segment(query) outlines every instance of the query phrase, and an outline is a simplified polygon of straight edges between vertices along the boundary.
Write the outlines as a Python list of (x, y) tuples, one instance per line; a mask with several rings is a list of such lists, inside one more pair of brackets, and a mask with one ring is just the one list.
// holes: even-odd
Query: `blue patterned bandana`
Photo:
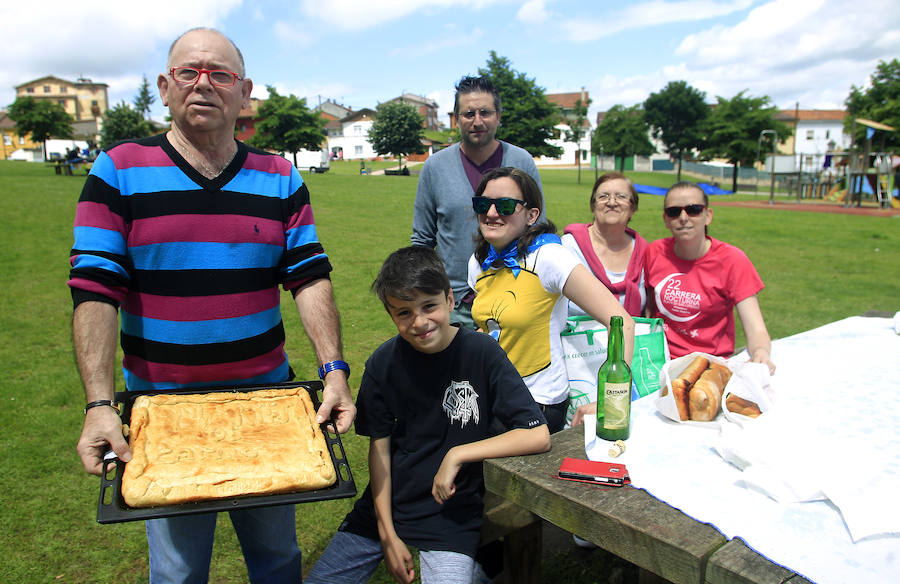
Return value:
[[(492, 266), (499, 258), (503, 264), (511, 269), (514, 277), (518, 276), (521, 269), (518, 260), (518, 240), (515, 240), (500, 252), (498, 253), (490, 243), (487, 257), (481, 264), (482, 270), (486, 270)], [(547, 233), (536, 236), (525, 252), (530, 253), (536, 250), (543, 245), (549, 243), (556, 243), (561, 244), (561, 238), (555, 234)]]

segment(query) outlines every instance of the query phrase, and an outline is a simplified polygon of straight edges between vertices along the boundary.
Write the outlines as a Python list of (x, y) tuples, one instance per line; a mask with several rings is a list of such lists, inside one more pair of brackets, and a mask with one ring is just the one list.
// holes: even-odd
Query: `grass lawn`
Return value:
[[(95, 522), (99, 481), (83, 471), (74, 449), (81, 427), (84, 398), (71, 353), (71, 300), (66, 286), (73, 214), (85, 176), (58, 176), (46, 165), (0, 161), (0, 265), (3, 275), (0, 321), (0, 359), (5, 374), (0, 379), (0, 455), (4, 461), (0, 484), (6, 502), (0, 514), (0, 582), (141, 582), (147, 579), (146, 545), (142, 523), (100, 525)], [(755, 209), (715, 206), (717, 201), (752, 199), (753, 195), (716, 197), (710, 234), (745, 249), (767, 284), (759, 299), (772, 337), (782, 337), (872, 309), (892, 311), (900, 310), (900, 219)], [(354, 370), (350, 386), (357, 386), (367, 355), (396, 330), (368, 288), (386, 254), (408, 243), (417, 176), (359, 176), (358, 163), (340, 162), (329, 173), (308, 176), (320, 238), (336, 269), (332, 277), (342, 318), (346, 359)], [(550, 217), (560, 230), (568, 223), (589, 220), (588, 199), (594, 171), (582, 168), (582, 185), (576, 183), (576, 170), (550, 169), (541, 171)], [(353, 502), (345, 500), (298, 506), (298, 537), (308, 570)], [(226, 518), (220, 518), (210, 581), (223, 583), (242, 582), (247, 579), (236, 540)], [(316, 379), (316, 368), (296, 312), (285, 310), (289, 355), (300, 379)], [(662, 198), (644, 195), (632, 225), (649, 240), (668, 235), (661, 218)], [(343, 439), (359, 490), (367, 484), (366, 441), (350, 432)], [(583, 559), (579, 565), (551, 560), (545, 563), (545, 581), (580, 581), (578, 574), (592, 573)], [(675, 179), (670, 174), (634, 173), (635, 182), (665, 186)], [(373, 582), (390, 582), (382, 569)]]

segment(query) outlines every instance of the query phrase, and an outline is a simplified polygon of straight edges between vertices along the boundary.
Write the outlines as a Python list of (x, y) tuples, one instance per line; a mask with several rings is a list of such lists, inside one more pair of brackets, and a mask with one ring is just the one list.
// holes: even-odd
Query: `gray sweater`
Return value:
[[(465, 173), (461, 158), (460, 145), (456, 143), (431, 156), (426, 160), (419, 177), (415, 201), (411, 240), (412, 244), (434, 248), (442, 259), (450, 280), (457, 306), (469, 290), (467, 283), (468, 261), (474, 250), (474, 238), (478, 230), (478, 223), (470, 202), (475, 193)], [(532, 156), (525, 149), (500, 141), (503, 152), (501, 166), (519, 168), (531, 175), (542, 189), (542, 183)]]

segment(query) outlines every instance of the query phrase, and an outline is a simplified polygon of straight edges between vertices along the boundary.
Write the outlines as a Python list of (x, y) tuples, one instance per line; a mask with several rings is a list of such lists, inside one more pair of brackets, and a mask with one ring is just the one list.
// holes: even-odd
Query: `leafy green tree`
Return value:
[(509, 60), (504, 57), (499, 57), (495, 51), (490, 51), (490, 57), (485, 68), (479, 68), (479, 74), (490, 79), (500, 95), (502, 123), (497, 132), (497, 138), (511, 143), (525, 149), (533, 156), (560, 157), (564, 150), (547, 142), (554, 137), (554, 127), (559, 121), (559, 109), (547, 100), (543, 88), (537, 86), (534, 79), (530, 79), (523, 73), (513, 70)]
[(778, 110), (771, 102), (769, 96), (755, 97), (745, 95), (745, 89), (730, 99), (717, 97), (717, 105), (713, 108), (704, 125), (707, 145), (703, 152), (703, 156), (725, 158), (733, 165), (732, 190), (736, 192), (739, 167), (752, 165), (760, 154), (766, 150), (760, 148), (760, 138), (762, 130), (775, 130), (781, 143), (792, 133), (787, 125), (775, 119)]
[(374, 122), (368, 133), (369, 140), (375, 152), (382, 155), (391, 154), (399, 157), (398, 168), (402, 167), (402, 156), (417, 153), (424, 153), (425, 149), (422, 143), (424, 136), (423, 122), (425, 118), (411, 105), (398, 100), (379, 104), (376, 109), (376, 114)]
[(631, 107), (616, 105), (609, 109), (593, 134), (592, 141), (592, 151), (600, 156), (604, 153), (611, 154), (620, 160), (620, 170), (624, 170), (625, 158), (630, 155), (648, 156), (656, 151), (648, 137), (649, 128), (644, 118), (644, 112), (639, 104)]
[(678, 159), (677, 180), (681, 181), (682, 162), (685, 154), (696, 148), (701, 149), (703, 145), (703, 122), (709, 114), (709, 108), (705, 101), (705, 93), (693, 88), (684, 81), (671, 81), (661, 91), (651, 94), (643, 103), (645, 118), (651, 128), (652, 135), (664, 144), (668, 153)]
[(140, 111), (134, 109), (123, 100), (114, 107), (107, 111), (100, 134), (100, 148), (106, 149), (121, 141), (142, 138), (153, 134), (153, 128), (149, 122), (145, 120)]
[(45, 100), (36, 100), (31, 97), (19, 97), (9, 106), (7, 114), (16, 124), (16, 134), (23, 138), (30, 134), (32, 140), (42, 144), (43, 157), (46, 161), (46, 149), (45, 142), (52, 137), (61, 138), (73, 138), (73, 118), (57, 103)]
[(581, 141), (590, 131), (590, 126), (587, 120), (588, 107), (591, 103), (589, 97), (584, 104), (580, 98), (575, 103), (571, 118), (568, 122), (570, 128), (565, 135), (565, 141), (572, 142), (576, 145), (576, 161), (578, 172), (577, 177), (577, 184), (581, 184)]
[(136, 111), (138, 111), (144, 119), (148, 119), (151, 107), (151, 105), (155, 102), (156, 98), (151, 89), (146, 75), (143, 75), (142, 83), (133, 101)]
[[(900, 60), (895, 58), (889, 62), (880, 61), (870, 79), (869, 87), (852, 86), (850, 93), (845, 102), (849, 115), (844, 119), (845, 129), (849, 134), (854, 118), (864, 118), (894, 127), (898, 131), (882, 133), (885, 150), (900, 151)], [(856, 134), (853, 138), (855, 143), (861, 143), (865, 138), (866, 128), (857, 123)]]
[(267, 86), (268, 98), (260, 104), (258, 111), (259, 121), (255, 124), (256, 133), (248, 140), (248, 144), (257, 148), (293, 153), (293, 164), (297, 165), (296, 152), (302, 149), (313, 151), (320, 150), (326, 138), (323, 118), (317, 113), (309, 109), (305, 98), (298, 98), (292, 94), (285, 96), (280, 95), (273, 86)]

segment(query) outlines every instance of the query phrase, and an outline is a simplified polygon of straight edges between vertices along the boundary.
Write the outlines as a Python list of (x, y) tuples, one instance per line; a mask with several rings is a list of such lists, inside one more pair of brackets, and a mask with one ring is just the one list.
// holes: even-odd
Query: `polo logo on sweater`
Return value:
[(477, 399), (478, 395), (468, 381), (459, 382), (453, 381), (445, 390), (443, 401), (443, 408), (451, 424), (455, 421), (459, 421), (463, 429), (470, 420), (476, 425), (479, 421), (479, 411)]
[(701, 296), (698, 292), (682, 289), (682, 273), (674, 273), (667, 276), (658, 283), (655, 288), (656, 304), (661, 313), (670, 319), (677, 322), (688, 322), (697, 316), (700, 312)]

